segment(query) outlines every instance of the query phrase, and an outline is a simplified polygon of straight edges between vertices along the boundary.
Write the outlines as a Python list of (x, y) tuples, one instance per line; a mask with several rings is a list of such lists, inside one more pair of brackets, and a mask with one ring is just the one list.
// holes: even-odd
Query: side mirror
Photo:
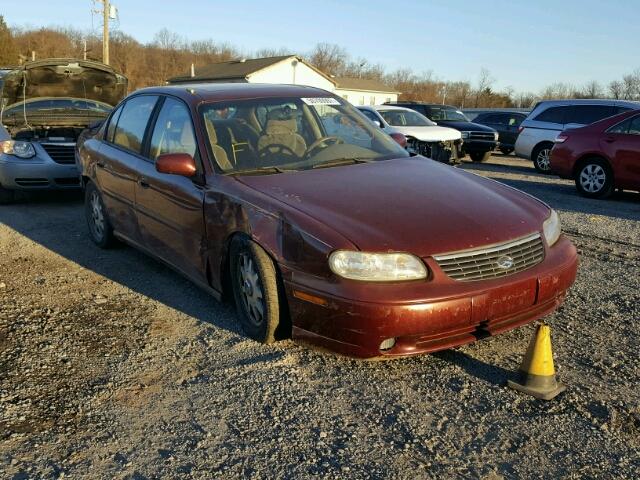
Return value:
[(197, 170), (196, 164), (194, 159), (191, 155), (184, 153), (172, 153), (160, 155), (156, 160), (155, 164), (157, 172), (182, 176), (191, 178), (196, 174)]
[(378, 120), (372, 120), (372, 121), (377, 127), (382, 128), (381, 122)]

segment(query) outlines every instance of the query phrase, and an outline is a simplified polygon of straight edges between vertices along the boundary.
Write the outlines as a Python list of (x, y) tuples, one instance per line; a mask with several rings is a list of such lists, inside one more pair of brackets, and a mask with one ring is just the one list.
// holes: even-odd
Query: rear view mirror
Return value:
[(197, 170), (196, 164), (194, 159), (191, 155), (184, 153), (172, 153), (160, 155), (156, 160), (155, 164), (157, 172), (182, 176), (191, 178), (196, 174)]

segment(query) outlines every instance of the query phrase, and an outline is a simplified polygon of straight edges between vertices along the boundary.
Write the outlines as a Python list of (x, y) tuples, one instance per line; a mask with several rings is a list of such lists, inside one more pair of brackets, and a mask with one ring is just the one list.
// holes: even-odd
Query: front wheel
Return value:
[(578, 192), (585, 197), (594, 198), (604, 198), (608, 196), (613, 192), (614, 186), (613, 175), (609, 166), (604, 160), (596, 158), (585, 162), (578, 168), (575, 174), (575, 182)]
[(113, 229), (107, 217), (106, 210), (99, 191), (93, 183), (89, 182), (86, 187), (85, 192), (85, 214), (89, 230), (90, 236), (93, 242), (100, 247), (105, 249), (111, 247), (115, 243), (115, 239), (113, 235)]
[(469, 154), (473, 162), (484, 162), (490, 158), (491, 154), (491, 152), (470, 152)]
[(273, 262), (264, 250), (256, 243), (246, 238), (238, 237), (232, 241), (230, 252), (231, 275), (233, 291), (237, 312), (243, 331), (251, 338), (259, 342), (267, 344), (273, 343), (276, 339), (276, 331), (280, 323), (281, 307), (280, 303), (276, 270)]
[(539, 172), (544, 173), (551, 173), (550, 154), (554, 144), (546, 143), (536, 147), (533, 153), (532, 157), (535, 169)]

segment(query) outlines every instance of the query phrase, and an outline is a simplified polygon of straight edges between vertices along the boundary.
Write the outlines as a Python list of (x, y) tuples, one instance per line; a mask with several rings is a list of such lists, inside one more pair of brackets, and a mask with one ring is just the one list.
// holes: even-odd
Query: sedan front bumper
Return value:
[(80, 186), (78, 169), (75, 164), (60, 164), (48, 159), (42, 159), (37, 156), (32, 159), (19, 159), (10, 155), (0, 154), (0, 186), (7, 189), (20, 190), (60, 189), (77, 188)]
[[(436, 285), (443, 272), (435, 272), (434, 279), (426, 283), (426, 290), (434, 293), (411, 301), (387, 299), (384, 303), (376, 300), (383, 285), (360, 290), (366, 298), (366, 290), (371, 290), (371, 301), (353, 300), (306, 287), (290, 281), (285, 282), (293, 328), (293, 339), (306, 341), (346, 355), (365, 358), (376, 357), (397, 357), (431, 352), (469, 343), (531, 322), (554, 311), (563, 301), (567, 291), (575, 280), (578, 262), (576, 248), (562, 236), (557, 244), (548, 249), (545, 260), (530, 269), (502, 278), (472, 282), (444, 281), (442, 285)], [(387, 339), (395, 339), (395, 344), (390, 350), (380, 350), (380, 344)], [(437, 264), (428, 263), (432, 271), (437, 268)]]

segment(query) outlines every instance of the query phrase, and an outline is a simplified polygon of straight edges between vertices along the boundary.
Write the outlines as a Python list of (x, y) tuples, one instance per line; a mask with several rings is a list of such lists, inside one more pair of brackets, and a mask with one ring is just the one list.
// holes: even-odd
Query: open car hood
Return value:
[(42, 97), (68, 97), (99, 101), (114, 106), (126, 95), (128, 82), (126, 77), (117, 73), (109, 66), (98, 62), (73, 59), (46, 59), (38, 61), (29, 62), (17, 68), (5, 72), (1, 79), (2, 85), (2, 96), (1, 100), (5, 108), (22, 101)]

